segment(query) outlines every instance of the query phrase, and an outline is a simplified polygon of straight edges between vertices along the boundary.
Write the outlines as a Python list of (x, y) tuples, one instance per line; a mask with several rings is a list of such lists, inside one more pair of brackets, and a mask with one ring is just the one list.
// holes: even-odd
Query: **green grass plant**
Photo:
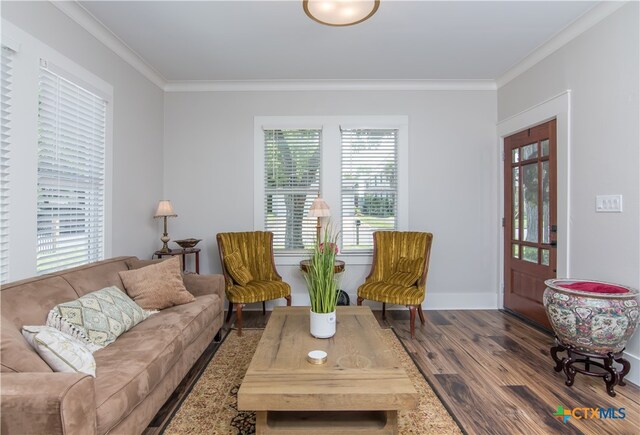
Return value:
[(338, 234), (334, 234), (332, 227), (327, 225), (321, 242), (317, 243), (310, 258), (310, 263), (308, 267), (308, 271), (304, 274), (311, 303), (311, 310), (316, 313), (330, 313), (336, 310), (338, 295), (338, 290), (335, 275), (334, 265), (337, 253), (337, 248)]

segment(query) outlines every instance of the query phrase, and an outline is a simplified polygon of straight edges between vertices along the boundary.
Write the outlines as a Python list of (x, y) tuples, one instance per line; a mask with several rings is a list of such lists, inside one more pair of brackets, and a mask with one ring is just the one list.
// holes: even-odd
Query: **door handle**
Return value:
[(555, 233), (557, 233), (557, 225), (551, 225), (550, 228), (550, 232)]

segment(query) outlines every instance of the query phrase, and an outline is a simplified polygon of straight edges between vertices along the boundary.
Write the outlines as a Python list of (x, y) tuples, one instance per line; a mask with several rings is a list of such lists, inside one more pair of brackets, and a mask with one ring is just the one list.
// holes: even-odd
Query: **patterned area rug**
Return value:
[[(226, 434), (255, 434), (255, 413), (237, 411), (237, 392), (264, 330), (243, 330), (243, 336), (239, 338), (234, 330), (230, 333), (220, 347), (189, 394), (176, 413), (163, 433), (170, 435), (204, 434), (211, 435)], [(388, 344), (393, 348), (414, 385), (419, 395), (419, 404), (416, 410), (399, 412), (399, 434), (462, 434), (457, 425), (423, 377), (391, 329), (383, 331)]]

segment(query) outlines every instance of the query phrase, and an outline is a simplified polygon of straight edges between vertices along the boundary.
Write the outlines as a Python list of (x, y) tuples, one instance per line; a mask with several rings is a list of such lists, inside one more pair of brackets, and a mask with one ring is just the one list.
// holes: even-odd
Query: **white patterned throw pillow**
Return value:
[(22, 333), (27, 341), (47, 364), (56, 372), (76, 372), (85, 373), (95, 377), (96, 375), (96, 363), (91, 351), (81, 342), (68, 335), (54, 328), (46, 326), (23, 326)]
[(90, 350), (94, 351), (104, 347), (113, 342), (119, 336), (147, 318), (153, 312), (144, 310), (131, 299), (126, 293), (114, 286), (89, 293), (75, 300), (59, 304), (52, 309), (49, 313), (46, 324), (72, 336), (73, 337), (86, 343)]

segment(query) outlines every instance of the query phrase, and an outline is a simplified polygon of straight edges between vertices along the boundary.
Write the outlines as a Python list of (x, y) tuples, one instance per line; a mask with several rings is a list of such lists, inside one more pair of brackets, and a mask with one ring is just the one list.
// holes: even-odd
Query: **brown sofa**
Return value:
[(64, 271), (3, 285), (0, 291), (2, 316), (0, 350), (1, 380), (1, 413), (0, 421), (2, 434), (135, 434), (143, 431), (189, 370), (218, 333), (223, 323), (224, 280), (222, 275), (201, 275), (189, 274), (184, 276), (185, 286), (197, 299), (193, 302), (160, 311), (122, 335), (112, 344), (94, 353), (97, 369), (96, 378), (83, 374), (53, 372), (23, 338), (20, 331), (23, 325), (41, 325), (45, 323), (49, 309), (60, 303), (71, 300), (95, 290), (114, 285), (123, 289), (118, 272), (128, 269), (125, 261), (136, 257), (119, 257)]

